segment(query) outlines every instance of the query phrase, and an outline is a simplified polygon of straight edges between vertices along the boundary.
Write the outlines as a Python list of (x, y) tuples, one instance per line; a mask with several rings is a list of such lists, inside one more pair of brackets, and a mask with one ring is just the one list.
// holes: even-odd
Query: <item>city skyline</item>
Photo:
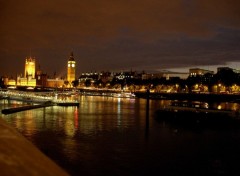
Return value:
[[(135, 72), (139, 73), (143, 72), (149, 74), (156, 73), (160, 73), (179, 74), (190, 74), (190, 70), (193, 69), (199, 69), (213, 72), (215, 74), (217, 73), (219, 68), (223, 68), (226, 67), (237, 71), (240, 72), (239, 68), (238, 62), (234, 62), (229, 64), (230, 65), (220, 65), (210, 66), (190, 67), (181, 68), (165, 69), (160, 69), (153, 72), (148, 72), (144, 70), (131, 70), (133, 69), (127, 70), (115, 70), (117, 71), (106, 70), (96, 71), (92, 70), (84, 72), (79, 73), (76, 75), (75, 71), (76, 73), (75, 67), (77, 67), (77, 65), (74, 59), (74, 55), (73, 52), (71, 52), (68, 59), (65, 64), (67, 68), (64, 73), (63, 72), (61, 76), (58, 71), (55, 71), (49, 74), (43, 69), (42, 69), (40, 65), (36, 65), (35, 63), (37, 63), (38, 62), (35, 57), (30, 56), (26, 57), (25, 67), (23, 68), (24, 72), (18, 73), (15, 76), (21, 76), (25, 78), (27, 77), (29, 77), (25, 75), (29, 72), (26, 72), (26, 64), (27, 60), (34, 60), (34, 68), (34, 72), (38, 72), (38, 71), (42, 73), (47, 75), (47, 76), (59, 79), (65, 79), (69, 80), (68, 76), (69, 77), (70, 76), (69, 71), (69, 63), (72, 62), (72, 58), (75, 66), (73, 66), (75, 75), (74, 77), (78, 78), (79, 77), (83, 74), (90, 73), (97, 73), (99, 74), (103, 72), (110, 72), (114, 73), (129, 72)], [(10, 76), (10, 78), (14, 78), (15, 77), (12, 75), (7, 75), (5, 76)], [(31, 76), (35, 77), (35, 73)], [(71, 78), (72, 81), (76, 79), (72, 78)], [(0, 75), (3, 76), (5, 75)]]
[(148, 1), (141, 0), (139, 1), (132, 0), (128, 1), (110, 1), (105, 0), (101, 1), (68, 1), (64, 0), (47, 2), (37, 1), (28, 1), (20, 2), (12, 1), (1, 2), (1, 11), (0, 16), (1, 20), (0, 37), (1, 46), (0, 53), (1, 63), (0, 74), (13, 75), (23, 73), (24, 59), (29, 55), (35, 56), (37, 63), (36, 67), (40, 64), (43, 71), (51, 74), (55, 71), (61, 75), (66, 75), (66, 64), (70, 52), (73, 51), (75, 59), (78, 64), (76, 70), (78, 75), (79, 73), (93, 71), (108, 71), (133, 70), (142, 71), (176, 70), (186, 72), (187, 68), (199, 67), (215, 71), (217, 66), (228, 66), (235, 69), (239, 69), (240, 51), (240, 25), (239, 21), (240, 17), (239, 6), (240, 8), (240, 2), (236, 0), (227, 1), (219, 0), (214, 0), (210, 2), (205, 0), (199, 1), (197, 0), (189, 2), (185, 0), (161, 1), (154, 0)]

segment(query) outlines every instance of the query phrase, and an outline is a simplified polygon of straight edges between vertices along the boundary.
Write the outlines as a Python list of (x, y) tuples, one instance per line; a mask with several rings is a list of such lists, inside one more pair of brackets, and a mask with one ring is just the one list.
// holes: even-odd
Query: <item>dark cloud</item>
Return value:
[[(95, 47), (94, 51), (87, 51), (87, 53), (94, 53), (94, 55), (90, 55), (91, 58), (102, 57), (101, 60), (106, 61), (98, 64), (106, 67), (108, 63), (111, 64), (111, 68), (114, 69), (120, 68), (123, 69), (132, 68), (139, 69), (150, 68), (155, 70), (163, 68), (175, 67), (179, 67), (199, 65), (213, 65), (224, 64), (227, 62), (235, 61), (239, 61), (240, 52), (239, 50), (240, 42), (239, 30), (230, 30), (223, 30), (220, 32), (216, 36), (209, 39), (204, 38), (204, 39), (195, 38), (183, 37), (176, 39), (160, 39), (149, 42), (142, 41), (135, 38), (127, 38), (121, 37), (109, 43), (105, 43), (104, 47)], [(227, 33), (228, 35), (224, 34)]]
[(0, 40), (1, 44), (0, 53), (1, 62), (5, 65), (0, 67), (2, 73), (23, 72), (22, 66), (25, 58), (31, 51), (40, 63), (43, 69), (49, 72), (56, 70), (60, 72), (64, 72), (67, 56), (73, 50), (76, 58), (79, 62), (79, 72), (93, 70), (108, 70), (127, 69), (134, 68), (138, 70), (143, 69), (155, 69), (173, 67), (182, 67), (186, 66), (223, 64), (230, 61), (239, 61), (239, 55), (240, 1), (236, 0), (196, 0), (192, 1), (182, 0), (110, 0), (85, 0), (81, 1), (73, 0), (43, 1), (37, 0), (33, 1), (27, 0), (23, 1), (15, 0), (10, 0), (6, 1), (0, 0), (0, 18), (1, 22), (0, 35)]

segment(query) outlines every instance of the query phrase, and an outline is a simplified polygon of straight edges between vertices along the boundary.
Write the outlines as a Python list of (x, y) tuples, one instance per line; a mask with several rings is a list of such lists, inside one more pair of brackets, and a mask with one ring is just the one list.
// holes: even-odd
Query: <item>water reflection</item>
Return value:
[(117, 106), (117, 111), (118, 123), (119, 128), (121, 125), (121, 98), (117, 98), (118, 101)]
[[(81, 103), (79, 108), (75, 107), (57, 107), (57, 106), (21, 112), (14, 114), (6, 115), (2, 115), (2, 118), (11, 123), (25, 135), (30, 137), (30, 136), (34, 135), (37, 129), (47, 129), (64, 130), (64, 135), (72, 137), (78, 132), (87, 135), (93, 135), (100, 131), (111, 130), (115, 128), (124, 129), (132, 126), (132, 124), (137, 123), (145, 127), (146, 137), (148, 134), (149, 128), (153, 122), (148, 116), (153, 116), (155, 110), (159, 108), (168, 106), (171, 102), (170, 100), (149, 101), (142, 99), (127, 99), (104, 97), (84, 96), (80, 96), (79, 99)], [(217, 109), (232, 110), (236, 111), (240, 108), (238, 103), (225, 102), (221, 103), (208, 103), (209, 108)], [(1, 100), (1, 108), (15, 107), (24, 105), (24, 103), (13, 101), (7, 104), (6, 100)], [(143, 118), (139, 118), (137, 117), (145, 117)]]
[[(124, 99), (107, 97), (79, 96), (80, 104), (79, 108), (75, 107), (59, 107), (57, 106), (20, 112), (15, 114), (3, 115), (1, 117), (20, 131), (25, 136), (35, 144), (47, 155), (52, 158), (60, 165), (73, 175), (152, 175), (157, 172), (166, 175), (200, 175), (213, 174), (221, 170), (225, 173), (230, 173), (240, 174), (236, 164), (240, 157), (238, 153), (240, 145), (240, 131), (235, 129), (225, 130), (209, 130), (195, 131), (184, 128), (179, 128), (166, 122), (160, 124), (153, 118), (157, 109), (168, 106), (172, 101), (166, 100), (149, 100), (149, 105), (145, 99)], [(208, 103), (209, 108), (217, 108), (220, 104), (222, 109), (228, 109), (235, 110), (239, 109), (239, 104), (229, 102), (227, 103)], [(0, 100), (1, 108), (6, 108), (12, 105)], [(220, 163), (225, 166), (219, 166), (215, 167), (215, 163)]]
[(145, 127), (145, 138), (148, 139), (149, 131), (149, 99), (146, 99), (146, 120), (145, 124), (146, 122)]
[(229, 110), (235, 111), (240, 109), (240, 107), (238, 103), (227, 102), (223, 102), (219, 103), (215, 102), (216, 103), (209, 103), (209, 107), (213, 109)]
[(75, 129), (78, 129), (79, 125), (79, 121), (78, 123), (79, 117), (79, 108), (76, 107), (74, 111), (74, 125)]

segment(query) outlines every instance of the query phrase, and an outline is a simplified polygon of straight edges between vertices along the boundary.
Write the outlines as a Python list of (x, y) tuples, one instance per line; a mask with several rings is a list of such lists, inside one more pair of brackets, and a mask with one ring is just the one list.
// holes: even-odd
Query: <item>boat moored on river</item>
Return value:
[(79, 106), (80, 103), (77, 101), (72, 100), (72, 101), (57, 100), (53, 100), (53, 103), (58, 106)]
[(194, 126), (198, 125), (206, 126), (227, 125), (231, 124), (232, 125), (240, 124), (240, 115), (239, 110), (226, 110), (209, 108), (208, 103), (200, 102), (177, 101), (173, 101), (169, 106), (163, 107), (157, 110), (155, 114), (155, 116), (156, 120), (161, 121), (169, 122), (171, 123), (185, 125), (190, 125)]
[(134, 94), (130, 92), (118, 92), (120, 93), (115, 93), (114, 92), (113, 97), (118, 98), (135, 98), (135, 94)]

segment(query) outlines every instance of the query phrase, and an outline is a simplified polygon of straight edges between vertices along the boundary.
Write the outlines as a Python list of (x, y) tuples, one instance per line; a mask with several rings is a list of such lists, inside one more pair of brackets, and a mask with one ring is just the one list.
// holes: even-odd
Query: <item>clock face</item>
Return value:
[(74, 63), (73, 65), (72, 63), (72, 67), (75, 67)]
[(70, 67), (70, 64), (68, 64), (68, 67)]

